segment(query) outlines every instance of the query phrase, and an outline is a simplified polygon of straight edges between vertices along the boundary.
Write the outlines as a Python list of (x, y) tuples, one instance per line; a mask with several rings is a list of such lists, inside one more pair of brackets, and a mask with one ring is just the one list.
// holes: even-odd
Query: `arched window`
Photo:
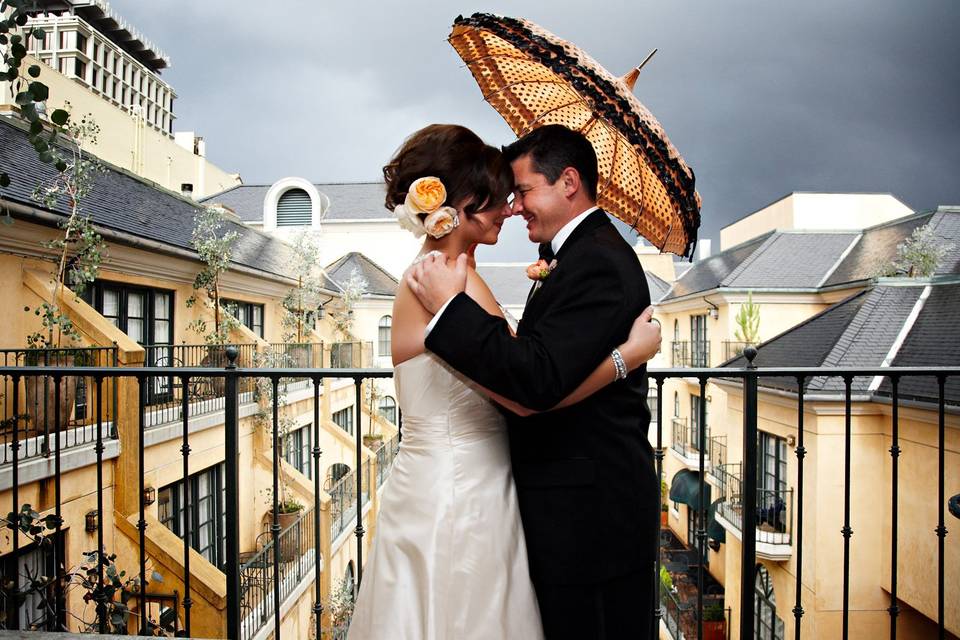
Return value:
[(348, 465), (341, 463), (335, 463), (328, 468), (328, 476), (326, 489), (331, 489), (334, 485), (351, 471), (350, 467)]
[(281, 195), (277, 204), (277, 226), (312, 226), (312, 203), (309, 195), (304, 189), (293, 188), (288, 190)]
[(392, 319), (391, 315), (386, 315), (380, 318), (378, 326), (378, 355), (382, 357), (389, 357), (391, 354), (391, 341)]
[(680, 339), (680, 333), (679, 320), (675, 319), (674, 323), (673, 340), (677, 343)]
[(382, 417), (393, 424), (396, 424), (396, 402), (394, 398), (390, 396), (385, 396), (380, 400), (379, 407), (379, 412)]
[(785, 636), (785, 626), (783, 620), (777, 616), (775, 596), (772, 581), (768, 572), (763, 565), (757, 564), (755, 587), (755, 618), (754, 624), (756, 640), (783, 640)]

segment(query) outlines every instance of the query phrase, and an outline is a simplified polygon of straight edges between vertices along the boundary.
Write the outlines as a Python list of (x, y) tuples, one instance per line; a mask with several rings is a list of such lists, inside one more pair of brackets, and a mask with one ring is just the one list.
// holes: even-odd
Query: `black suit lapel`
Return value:
[(568, 252), (570, 247), (575, 244), (578, 240), (604, 224), (611, 224), (607, 215), (603, 210), (599, 208), (590, 214), (574, 229), (556, 254), (556, 258), (559, 265), (562, 256)]

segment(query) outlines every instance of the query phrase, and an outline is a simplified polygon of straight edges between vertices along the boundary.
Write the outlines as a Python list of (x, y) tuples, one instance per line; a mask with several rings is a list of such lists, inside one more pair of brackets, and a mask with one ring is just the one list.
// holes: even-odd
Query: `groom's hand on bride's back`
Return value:
[(406, 278), (407, 285), (416, 296), (425, 309), (432, 314), (436, 314), (448, 301), (466, 289), (468, 255), (460, 254), (455, 262), (446, 260), (443, 256), (431, 255), (422, 260), (407, 271)]

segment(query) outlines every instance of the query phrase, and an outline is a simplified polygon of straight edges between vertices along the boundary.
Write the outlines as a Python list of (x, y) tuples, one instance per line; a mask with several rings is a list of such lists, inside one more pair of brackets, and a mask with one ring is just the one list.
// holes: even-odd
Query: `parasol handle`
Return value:
[(633, 91), (635, 84), (641, 70), (651, 59), (657, 53), (658, 49), (654, 48), (639, 65), (632, 70), (621, 79), (629, 88), (632, 92)]

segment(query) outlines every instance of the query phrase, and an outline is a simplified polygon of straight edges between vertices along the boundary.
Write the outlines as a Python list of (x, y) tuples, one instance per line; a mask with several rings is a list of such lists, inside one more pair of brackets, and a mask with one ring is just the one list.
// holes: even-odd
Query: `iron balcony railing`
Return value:
[[(353, 469), (337, 480), (328, 479), (325, 489), (330, 496), (331, 540), (335, 540), (350, 526), (351, 522), (360, 520), (362, 516), (362, 508), (369, 502), (369, 477), (369, 466), (365, 461), (361, 466), (361, 474), (357, 474)], [(361, 496), (360, 510), (357, 507), (357, 498), (358, 492)]]
[(750, 346), (755, 346), (755, 343), (740, 341), (731, 341), (723, 340), (723, 350), (724, 362), (728, 361), (736, 357), (741, 356), (746, 348)]
[[(14, 448), (17, 448), (17, 459), (21, 462), (32, 459), (49, 458), (57, 448), (64, 450), (93, 444), (97, 438), (95, 431), (97, 420), (96, 410), (99, 406), (103, 412), (100, 417), (101, 439), (112, 440), (117, 436), (112, 420), (116, 412), (116, 379), (108, 380), (98, 386), (92, 377), (74, 374), (59, 376), (59, 384), (51, 374), (19, 379), (15, 403), (11, 377), (5, 377), (0, 400), (0, 431), (3, 445), (0, 451), (0, 464), (10, 464), (14, 458)], [(3, 367), (33, 366), (49, 370), (68, 370), (79, 366), (118, 367), (118, 348), (112, 347), (47, 348), (41, 349), (0, 349), (0, 361)], [(17, 422), (17, 436), (14, 440), (14, 418)], [(97, 401), (102, 394), (104, 402)]]
[[(757, 488), (755, 504), (756, 541), (776, 545), (792, 545), (792, 527), (794, 503), (794, 488), (783, 488), (771, 489)], [(744, 529), (743, 525), (744, 517), (743, 484), (739, 473), (740, 469), (738, 465), (725, 470), (722, 486), (723, 494), (717, 509), (720, 515), (742, 533)]]
[(709, 438), (708, 445), (708, 453), (711, 469), (720, 467), (727, 462), (727, 435), (714, 435)]
[[(743, 399), (742, 420), (743, 463), (740, 474), (730, 474), (738, 480), (740, 531), (755, 532), (766, 524), (789, 521), (795, 584), (791, 603), (796, 638), (810, 634), (803, 607), (813, 606), (803, 581), (812, 579), (802, 571), (811, 566), (804, 558), (804, 471), (806, 450), (804, 422), (805, 382), (816, 377), (840, 379), (844, 418), (842, 446), (842, 526), (836, 534), (835, 544), (841, 548), (841, 562), (836, 571), (841, 585), (839, 637), (850, 638), (850, 593), (853, 550), (858, 545), (851, 508), (851, 488), (866, 481), (852, 475), (853, 392), (855, 379), (886, 378), (890, 390), (886, 400), (868, 396), (869, 401), (889, 401), (891, 408), (890, 486), (888, 531), (884, 538), (889, 541), (889, 602), (890, 636), (894, 638), (900, 609), (898, 595), (899, 560), (898, 533), (902, 524), (898, 508), (899, 504), (901, 439), (900, 434), (901, 384), (921, 378), (936, 381), (932, 405), (936, 419), (936, 462), (928, 467), (937, 489), (910, 499), (928, 501), (937, 523), (930, 522), (930, 543), (936, 546), (935, 560), (925, 567), (936, 590), (936, 619), (940, 635), (944, 638), (947, 497), (945, 492), (947, 383), (953, 385), (960, 374), (960, 367), (795, 368), (758, 369), (746, 368), (649, 370), (650, 382), (657, 387), (658, 418), (655, 429), (657, 474), (663, 476), (663, 383), (670, 378), (697, 379), (702, 397), (711, 378), (740, 385)], [(184, 367), (175, 372), (187, 388), (194, 379), (211, 377), (223, 385), (224, 407), (223, 435), (224, 451), (225, 554), (226, 602), (225, 620), (227, 637), (235, 640), (242, 637), (243, 605), (240, 574), (240, 484), (239, 463), (241, 382), (264, 376), (277, 385), (283, 378), (305, 377), (311, 380), (314, 400), (313, 443), (320, 442), (320, 388), (323, 378), (353, 378), (356, 394), (356, 406), (362, 406), (362, 380), (391, 377), (392, 371), (365, 369), (238, 369), (239, 350), (230, 347), (226, 352), (228, 363), (224, 368)], [(59, 400), (61, 379), (72, 375), (91, 379), (93, 388), (102, 390), (116, 378), (121, 385), (135, 384), (139, 392), (137, 425), (122, 425), (118, 432), (138, 434), (129, 442), (123, 443), (122, 452), (133, 452), (138, 462), (126, 468), (138, 470), (127, 480), (138, 483), (139, 507), (137, 564), (129, 574), (147, 575), (145, 454), (142, 444), (149, 408), (148, 393), (157, 378), (172, 375), (155, 367), (38, 367), (18, 366), (0, 368), (0, 372), (11, 395), (4, 418), (10, 421), (11, 457), (10, 512), (22, 513), (26, 496), (36, 495), (32, 488), (20, 486), (18, 474), (23, 463), (18, 444), (28, 431), (17, 413), (24, 380), (48, 376), (52, 379), (55, 399)], [(794, 449), (796, 476), (795, 513), (781, 517), (783, 510), (758, 487), (757, 460), (759, 385), (762, 378), (766, 387), (769, 380), (784, 380), (795, 384), (797, 442)], [(105, 507), (110, 494), (109, 468), (103, 455), (108, 396), (103, 392), (93, 394), (95, 424), (95, 459), (90, 467), (97, 473), (87, 489), (97, 504), (93, 519), (86, 519), (92, 538), (89, 548), (106, 549), (105, 527), (113, 526), (113, 518), (95, 517), (108, 512)], [(757, 571), (757, 535), (743, 534), (739, 570), (728, 565), (728, 575), (738, 576), (739, 587), (730, 589), (738, 598), (725, 604), (737, 610), (738, 629), (731, 630), (733, 637), (752, 638), (756, 620), (754, 588)], [(64, 558), (63, 546), (52, 545), (51, 573), (31, 574), (52, 576), (41, 592), (53, 591), (47, 616), (36, 623), (38, 628), (63, 630), (65, 620), (84, 615), (84, 611), (71, 611), (67, 617), (62, 568), (76, 563), (76, 558)], [(51, 457), (55, 471), (47, 493), (49, 538), (62, 541), (65, 530), (60, 463), (63, 450), (56, 446)], [(704, 638), (705, 568), (700, 564), (696, 571), (695, 625), (685, 636)], [(704, 557), (707, 538), (706, 487), (702, 482), (696, 530), (693, 537), (698, 557)], [(364, 528), (362, 508), (353, 508), (357, 582), (362, 581)], [(32, 543), (36, 532), (11, 522), (9, 547), (15, 558)], [(183, 518), (183, 594), (193, 594), (189, 567), (191, 531), (195, 524)], [(103, 633), (108, 630), (107, 590), (94, 589), (95, 628)], [(16, 609), (37, 608), (36, 594), (22, 593), (17, 580), (4, 583), (16, 592), (6, 594)], [(280, 435), (273, 429), (273, 513), (278, 514)], [(275, 604), (281, 602), (281, 553), (273, 553), (270, 586)], [(183, 635), (191, 636), (191, 598), (178, 602)], [(107, 585), (106, 556), (101, 553), (90, 575), (94, 584)], [(184, 428), (179, 456), (184, 469), (191, 468), (190, 430)], [(318, 581), (314, 607), (315, 637), (325, 638), (321, 623), (323, 610)], [(147, 616), (131, 616), (131, 630), (149, 635)], [(360, 423), (355, 423), (356, 455), (355, 469), (363, 469)], [(129, 604), (137, 611), (147, 611), (147, 592), (134, 594)], [(354, 474), (351, 492), (356, 496), (364, 495), (364, 472)], [(315, 550), (320, 548), (319, 510), (314, 506), (313, 534)], [(53, 431), (59, 431), (66, 418), (54, 403)], [(280, 638), (280, 607), (273, 607), (273, 637)], [(271, 527), (274, 544), (278, 546), (281, 529), (276, 515)], [(698, 461), (700, 477), (704, 476), (709, 457), (702, 451)], [(313, 447), (313, 469), (319, 469), (320, 449)], [(18, 627), (19, 616), (7, 615), (5, 625)], [(314, 474), (314, 495), (321, 495), (319, 472)], [(191, 416), (189, 402), (179, 424), (186, 426)], [(665, 606), (655, 609), (656, 625), (665, 613)], [(733, 497), (733, 481), (727, 483), (724, 497)], [(662, 602), (663, 593), (656, 579), (656, 603)], [(279, 409), (274, 393), (271, 409), (276, 420)], [(700, 424), (705, 424), (706, 403), (700, 406)], [(314, 570), (319, 572), (320, 554), (314, 554)], [(871, 490), (875, 490), (876, 478), (870, 477)], [(172, 549), (164, 549), (163, 554), (177, 553)], [(347, 528), (341, 517), (341, 532)], [(70, 522), (71, 531), (80, 523)], [(359, 421), (360, 412), (355, 412), (354, 420)], [(656, 573), (661, 569), (658, 556)], [(753, 350), (747, 349), (748, 360)]]
[[(148, 427), (180, 421), (185, 414), (197, 416), (223, 410), (225, 406), (225, 380), (219, 377), (205, 376), (186, 376), (182, 372), (152, 376), (147, 391), (147, 401), (148, 410), (146, 418)], [(144, 366), (179, 370), (210, 367), (223, 369), (227, 364), (228, 360), (225, 345), (183, 344), (176, 345), (150, 344), (144, 346)], [(233, 345), (238, 354), (236, 363), (240, 367), (249, 368), (258, 366), (257, 344)], [(255, 378), (242, 378), (237, 382), (242, 401), (251, 402), (256, 384)]]
[[(118, 432), (135, 434), (126, 451), (133, 451), (139, 472), (128, 480), (136, 484), (140, 499), (135, 567), (124, 567), (129, 576), (149, 576), (148, 567), (158, 566), (158, 558), (148, 560), (146, 508), (155, 498), (155, 491), (148, 492), (144, 440), (151, 408), (150, 395), (160, 380), (172, 376), (188, 391), (196, 380), (204, 380), (222, 390), (224, 459), (222, 504), (225, 523), (226, 637), (236, 640), (246, 636), (241, 632), (246, 616), (262, 614), (267, 603), (282, 603), (286, 581), (295, 581), (309, 563), (302, 556), (312, 557), (312, 571), (321, 574), (320, 553), (301, 554), (302, 568), (283, 570), (284, 547), (279, 523), (280, 431), (272, 428), (272, 503), (271, 544), (280, 552), (267, 552), (270, 569), (259, 567), (262, 599), (242, 590), (240, 542), (240, 403), (256, 378), (267, 378), (275, 388), (286, 378), (309, 378), (313, 394), (313, 443), (320, 442), (320, 391), (324, 379), (353, 378), (356, 406), (362, 406), (362, 380), (393, 377), (392, 370), (341, 368), (336, 369), (240, 368), (241, 350), (232, 345), (223, 351), (227, 361), (224, 367), (180, 366), (174, 374), (165, 367), (74, 367), (0, 366), (5, 391), (3, 419), (9, 423), (11, 448), (9, 495), (10, 512), (19, 516), (4, 519), (9, 532), (10, 552), (18, 575), (0, 585), (8, 614), (0, 623), (0, 628), (58, 631), (94, 630), (100, 633), (117, 632), (114, 602), (107, 588), (114, 579), (110, 530), (114, 521), (106, 507), (112, 484), (106, 451), (108, 395), (102, 391), (111, 384), (134, 385), (138, 418), (135, 425), (124, 425)], [(89, 491), (97, 506), (78, 522), (64, 520), (63, 449), (55, 445), (51, 454), (53, 473), (41, 515), (35, 511), (32, 488), (21, 486), (20, 473), (26, 461), (20, 455), (23, 437), (32, 435), (26, 420), (20, 413), (24, 386), (46, 377), (51, 378), (54, 398), (59, 402), (64, 379), (76, 376), (91, 379), (94, 425), (94, 459), (90, 467), (96, 472)], [(94, 562), (88, 574), (91, 607), (68, 611), (66, 568), (82, 562)], [(146, 613), (158, 594), (138, 591), (129, 596), (130, 621), (119, 631), (151, 636), (156, 623)], [(182, 540), (183, 594), (192, 593), (190, 562), (197, 524), (191, 521), (191, 491), (184, 491), (180, 531)], [(80, 558), (67, 558), (63, 541), (67, 527), (85, 529), (94, 540), (88, 547), (105, 551)], [(320, 510), (312, 505), (312, 523), (304, 521), (283, 539), (305, 550), (303, 538), (312, 536), (313, 550), (321, 549)], [(179, 422), (182, 440), (179, 463), (186, 478), (192, 463), (189, 422), (197, 405), (185, 400)], [(364, 531), (362, 509), (353, 508), (357, 581), (362, 577)], [(184, 596), (172, 613), (182, 621), (178, 635), (191, 637), (193, 598)], [(315, 638), (323, 638), (320, 580), (316, 580), (313, 610)], [(351, 495), (369, 495), (370, 465), (362, 473), (350, 475), (357, 484), (350, 489)], [(67, 419), (55, 401), (53, 408), (52, 431), (59, 432)], [(271, 605), (273, 637), (280, 638), (281, 607)], [(354, 425), (357, 468), (363, 468), (360, 424)], [(278, 393), (270, 399), (274, 423), (279, 415)], [(313, 469), (319, 469), (320, 448), (313, 446)], [(320, 473), (314, 473), (314, 495), (320, 495)], [(350, 524), (341, 508), (340, 526), (344, 531)], [(165, 548), (163, 554), (176, 554), (178, 550)]]
[[(250, 640), (271, 621), (278, 601), (282, 604), (294, 590), (315, 568), (318, 544), (314, 528), (314, 507), (303, 510), (295, 522), (281, 531), (276, 542), (270, 537), (262, 548), (254, 553), (240, 565), (241, 640)], [(280, 597), (275, 601), (272, 586), (274, 580), (274, 569), (279, 564)], [(278, 552), (280, 563), (274, 561)]]
[(706, 341), (673, 341), (671, 351), (671, 367), (697, 367), (702, 368), (709, 367), (710, 363), (710, 343)]
[(703, 435), (699, 427), (695, 425), (689, 425), (686, 418), (674, 417), (672, 420), (672, 449), (682, 456), (691, 458), (699, 455), (701, 448), (701, 438)]
[(376, 453), (377, 461), (377, 479), (376, 486), (378, 489), (383, 485), (391, 470), (395, 459), (399, 450), (399, 433), (383, 443)]

